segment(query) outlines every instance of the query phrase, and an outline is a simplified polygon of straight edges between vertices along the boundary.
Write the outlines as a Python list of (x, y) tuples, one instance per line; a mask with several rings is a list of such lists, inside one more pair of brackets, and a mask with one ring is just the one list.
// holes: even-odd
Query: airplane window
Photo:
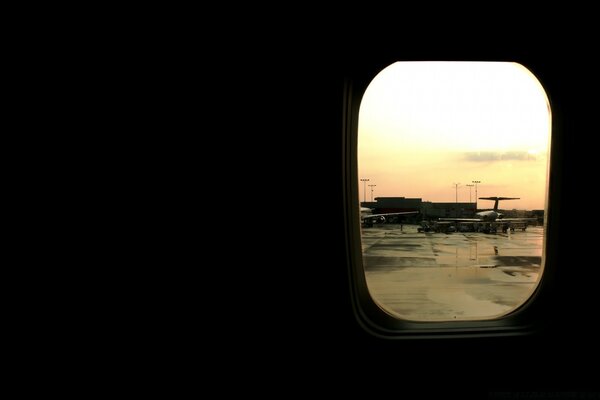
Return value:
[(360, 105), (357, 154), (363, 267), (369, 294), (382, 309), (396, 318), (411, 321), (465, 321), (497, 319), (513, 312), (529, 299), (540, 282), (544, 269), (545, 226), (551, 129), (551, 112), (547, 95), (538, 79), (521, 64), (509, 62), (397, 62), (382, 70), (367, 87)]

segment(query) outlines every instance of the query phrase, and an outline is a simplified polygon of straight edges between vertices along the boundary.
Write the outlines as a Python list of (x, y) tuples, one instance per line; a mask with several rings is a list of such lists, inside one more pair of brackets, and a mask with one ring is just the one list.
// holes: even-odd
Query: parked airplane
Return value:
[(498, 211), (498, 205), (500, 200), (515, 200), (521, 198), (499, 197), (481, 197), (478, 199), (487, 200), (495, 200), (494, 208), (491, 210), (487, 210), (475, 213), (476, 218), (439, 218), (439, 221), (451, 221), (457, 223), (485, 223), (482, 230), (486, 231), (495, 231), (497, 227), (501, 227), (504, 232), (510, 229), (514, 231), (515, 227), (517, 227), (525, 231), (529, 222), (533, 222), (537, 220), (536, 218), (504, 218), (504, 215)]
[(375, 219), (377, 219), (381, 222), (384, 222), (386, 216), (404, 215), (415, 214), (419, 213), (419, 211), (401, 212), (390, 213), (372, 214), (373, 210), (370, 208), (365, 207), (361, 207), (360, 212), (361, 224), (365, 226), (372, 226)]
[(513, 200), (521, 198), (499, 197), (481, 197), (478, 199), (487, 200), (495, 200), (494, 208), (491, 210), (482, 211), (475, 214), (477, 218), (440, 218), (439, 221), (471, 222), (492, 222), (498, 220), (502, 220), (502, 222), (518, 222), (535, 221), (537, 218), (503, 218), (503, 214), (498, 211), (498, 207), (499, 201), (504, 200)]

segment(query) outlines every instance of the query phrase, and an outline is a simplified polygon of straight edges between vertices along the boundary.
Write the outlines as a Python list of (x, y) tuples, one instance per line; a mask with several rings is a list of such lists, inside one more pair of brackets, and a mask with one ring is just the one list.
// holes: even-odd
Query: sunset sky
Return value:
[[(398, 62), (388, 67), (375, 77), (366, 91), (360, 107), (358, 142), (358, 164), (359, 178), (369, 179), (366, 185), (373, 185), (373, 197), (394, 196), (415, 197), (434, 202), (455, 202), (455, 183), (461, 183), (458, 187), (458, 202), (468, 202), (471, 189), (471, 200), (475, 202), (475, 187), (465, 186), (478, 179), (478, 197), (501, 196), (522, 198), (499, 204), (502, 209), (541, 209), (545, 207), (545, 196), (551, 117), (548, 100), (540, 83), (524, 66), (515, 63), (471, 62)], [(479, 200), (479, 208), (493, 208), (493, 201)], [(359, 199), (364, 202), (364, 182), (359, 182)], [(371, 201), (371, 187), (366, 186), (367, 201)]]

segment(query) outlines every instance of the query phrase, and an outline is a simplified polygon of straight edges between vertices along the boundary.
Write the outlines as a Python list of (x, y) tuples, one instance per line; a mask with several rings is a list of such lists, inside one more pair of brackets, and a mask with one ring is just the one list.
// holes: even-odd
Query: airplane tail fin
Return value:
[(519, 198), (501, 197), (479, 197), (479, 199), (488, 200), (494, 200), (495, 202), (493, 210), (497, 212), (498, 210), (498, 205), (500, 200), (510, 200), (521, 199)]

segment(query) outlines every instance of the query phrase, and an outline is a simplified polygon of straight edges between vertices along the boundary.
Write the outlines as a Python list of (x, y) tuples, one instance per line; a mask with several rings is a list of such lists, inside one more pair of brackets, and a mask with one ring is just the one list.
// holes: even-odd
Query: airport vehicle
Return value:
[(418, 211), (402, 212), (388, 213), (372, 214), (373, 210), (370, 208), (365, 207), (361, 207), (360, 210), (361, 225), (368, 227), (372, 226), (374, 221), (377, 220), (380, 222), (385, 222), (386, 216), (407, 215), (415, 214), (419, 213)]

